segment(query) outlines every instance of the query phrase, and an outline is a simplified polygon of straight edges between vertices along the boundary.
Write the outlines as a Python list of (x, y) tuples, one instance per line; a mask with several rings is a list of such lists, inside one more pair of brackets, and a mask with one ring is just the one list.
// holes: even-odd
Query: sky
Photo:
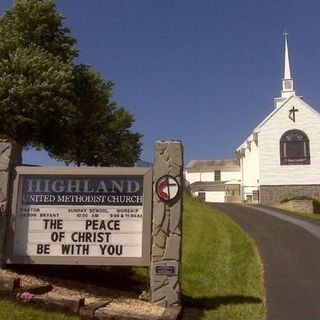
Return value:
[[(140, 159), (152, 162), (155, 142), (159, 140), (182, 140), (185, 164), (194, 159), (218, 159), (235, 158), (234, 150), (249, 136), (251, 132), (273, 109), (273, 98), (280, 95), (284, 55), (283, 33), (288, 32), (291, 69), (296, 92), (320, 112), (320, 1), (316, 0), (55, 0), (56, 8), (65, 18), (64, 25), (71, 30), (71, 35), (76, 38), (80, 54), (77, 62), (90, 64), (94, 70), (100, 72), (103, 78), (113, 80), (116, 84), (113, 91), (113, 99), (136, 117), (133, 130), (142, 133), (143, 150)], [(45, 153), (29, 150), (23, 154), (24, 163), (47, 165), (57, 165)], [(13, 0), (0, 0), (0, 14), (12, 6)]]

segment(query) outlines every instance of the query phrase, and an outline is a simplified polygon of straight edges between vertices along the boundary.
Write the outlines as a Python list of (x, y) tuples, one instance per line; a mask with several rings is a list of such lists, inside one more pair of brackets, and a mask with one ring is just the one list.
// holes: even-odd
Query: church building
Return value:
[[(239, 202), (258, 203), (269, 205), (280, 203), (284, 199), (289, 199), (296, 196), (320, 197), (320, 114), (314, 108), (304, 101), (302, 97), (297, 95), (294, 88), (294, 82), (291, 75), (287, 36), (285, 34), (284, 76), (282, 80), (282, 89), (280, 97), (275, 98), (273, 111), (257, 126), (243, 143), (236, 149), (236, 155), (239, 166), (238, 172), (234, 171), (232, 176), (228, 175), (229, 181), (224, 181), (224, 199), (212, 196), (207, 197), (203, 194), (210, 191), (210, 184), (214, 184), (214, 176), (206, 180), (206, 184), (201, 190), (204, 201), (236, 202), (239, 198)], [(195, 196), (199, 196), (199, 191), (197, 187), (201, 181), (193, 181), (195, 170), (194, 165), (195, 161), (191, 161), (186, 168), (186, 180), (190, 182), (190, 190)], [(239, 186), (239, 197), (230, 197), (230, 189), (228, 185), (231, 181), (234, 193), (234, 186), (237, 182)], [(208, 167), (197, 170), (204, 176), (204, 170), (211, 171)], [(220, 170), (216, 165), (214, 170)]]

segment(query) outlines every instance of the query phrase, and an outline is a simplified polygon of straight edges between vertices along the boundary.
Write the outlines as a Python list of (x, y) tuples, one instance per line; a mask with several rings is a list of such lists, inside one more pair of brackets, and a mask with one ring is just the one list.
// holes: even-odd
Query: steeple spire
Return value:
[(274, 104), (275, 108), (279, 107), (285, 100), (293, 95), (296, 95), (293, 84), (293, 80), (291, 76), (291, 72), (289, 55), (288, 42), (288, 33), (285, 32), (284, 35), (284, 75), (282, 81), (282, 86), (281, 97), (278, 97), (274, 99)]
[(289, 57), (288, 42), (288, 34), (284, 32), (285, 57), (284, 58), (284, 77), (282, 80), (282, 88), (281, 97), (287, 98), (288, 97), (292, 95), (296, 95), (293, 87), (293, 80), (291, 76), (290, 61)]
[(284, 73), (284, 79), (291, 79), (290, 61), (289, 59), (288, 46), (288, 41), (287, 39), (288, 33), (284, 33), (285, 41), (285, 56)]

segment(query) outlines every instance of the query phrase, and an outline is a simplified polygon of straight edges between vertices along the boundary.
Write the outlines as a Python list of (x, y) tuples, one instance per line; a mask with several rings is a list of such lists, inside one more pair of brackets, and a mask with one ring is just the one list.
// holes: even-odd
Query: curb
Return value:
[(86, 319), (108, 320), (164, 320), (175, 320), (179, 318), (182, 309), (181, 306), (173, 306), (166, 308), (166, 309), (162, 315), (158, 316), (147, 314), (132, 314), (125, 312), (116, 312), (111, 310), (107, 310), (107, 308), (103, 308), (99, 309), (94, 312), (94, 316), (92, 318), (88, 318)]

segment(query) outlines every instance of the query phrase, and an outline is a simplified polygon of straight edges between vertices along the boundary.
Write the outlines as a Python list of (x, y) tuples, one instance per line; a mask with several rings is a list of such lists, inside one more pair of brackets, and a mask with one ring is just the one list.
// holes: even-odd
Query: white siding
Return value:
[[(259, 148), (256, 142), (252, 141), (250, 144), (250, 149), (248, 148), (245, 149), (245, 156), (240, 160), (241, 162), (242, 170), (241, 168), (242, 178), (242, 183), (243, 189), (251, 190), (251, 187), (255, 187), (259, 185), (259, 179), (260, 181), (259, 172)], [(259, 142), (260, 144), (260, 138), (259, 140), (258, 144)]]
[(201, 179), (202, 179), (201, 181), (203, 182), (214, 181), (214, 172), (202, 172)]
[(206, 194), (205, 201), (208, 202), (224, 202), (225, 192), (223, 191), (211, 191), (213, 192), (208, 191)]
[(239, 180), (241, 179), (240, 169), (237, 171), (233, 171), (235, 172), (229, 171), (222, 171), (221, 174), (221, 181)]
[[(308, 107), (304, 101), (297, 97), (293, 97), (270, 118), (259, 130), (260, 166), (260, 185), (280, 185), (313, 184), (319, 184), (320, 180), (319, 176), (320, 170), (320, 115), (316, 112)], [(280, 165), (280, 138), (286, 131), (293, 129), (302, 130), (308, 136), (310, 143), (310, 147), (311, 165)], [(296, 120), (294, 123), (289, 117), (289, 110), (294, 106), (299, 110), (296, 114)]]
[(188, 171), (185, 171), (185, 179), (191, 184), (195, 182), (197, 182), (201, 181), (201, 174), (198, 172), (193, 172), (189, 173)]
[[(225, 192), (223, 191), (201, 191), (201, 193), (205, 192), (205, 202), (224, 202), (225, 194)], [(193, 196), (198, 198), (199, 192), (194, 192)]]
[[(215, 181), (214, 178), (214, 171), (204, 171), (200, 173), (199, 171), (197, 172), (191, 172), (186, 171), (185, 173), (185, 177), (187, 181), (191, 184), (195, 182), (211, 182)], [(221, 181), (225, 181), (234, 180), (232, 179), (240, 180), (241, 179), (240, 168), (239, 171), (221, 171)]]

